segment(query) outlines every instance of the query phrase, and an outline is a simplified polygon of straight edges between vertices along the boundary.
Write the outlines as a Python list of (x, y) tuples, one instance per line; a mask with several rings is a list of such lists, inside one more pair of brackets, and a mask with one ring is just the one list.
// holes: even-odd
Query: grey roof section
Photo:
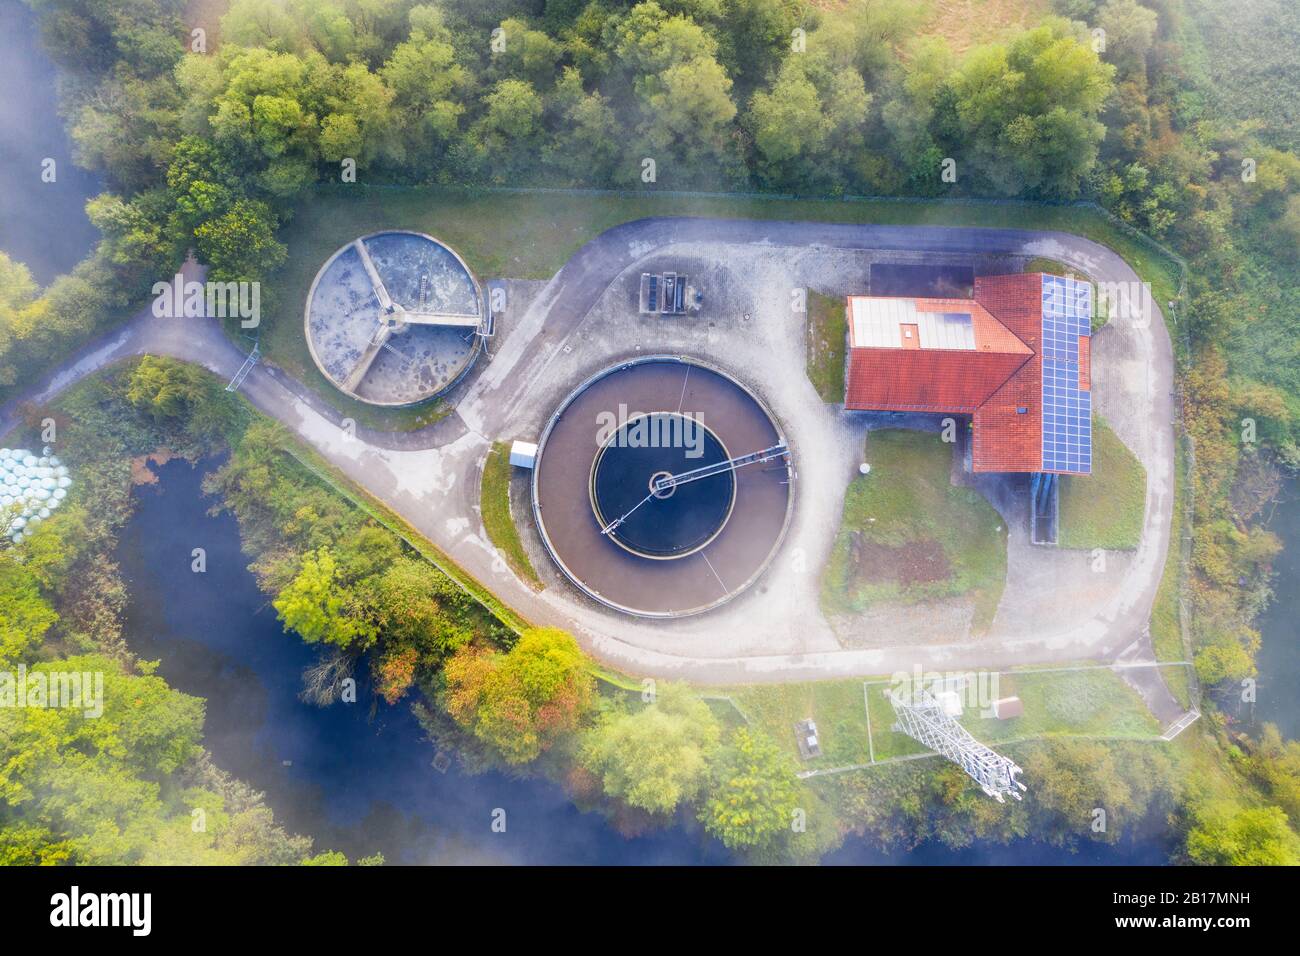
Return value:
[(480, 345), (477, 331), (483, 312), (481, 292), (469, 269), (455, 252), (430, 236), (406, 231), (388, 231), (364, 237), (339, 250), (318, 272), (306, 304), (305, 329), (310, 350), (319, 369), (341, 391), (360, 400), (379, 405), (407, 405), (429, 399), (454, 385), (476, 358)]
[(921, 348), (975, 350), (975, 342), (972, 317), (969, 313), (954, 312), (953, 313), (918, 313)]
[(975, 350), (975, 340), (972, 317), (969, 313), (955, 312), (919, 312), (914, 299), (854, 296), (850, 300), (853, 344), (858, 347), (903, 348), (902, 325), (917, 325), (919, 344), (922, 349)]

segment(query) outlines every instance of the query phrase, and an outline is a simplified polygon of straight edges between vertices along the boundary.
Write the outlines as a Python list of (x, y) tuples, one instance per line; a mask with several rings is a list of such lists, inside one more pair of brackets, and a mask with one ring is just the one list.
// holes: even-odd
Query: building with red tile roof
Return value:
[(851, 296), (847, 297), (848, 350), (845, 403), (846, 409), (969, 415), (973, 421), (972, 467), (975, 472), (1015, 472), (1088, 475), (1091, 470), (1091, 393), (1090, 374), (1091, 284), (1078, 280), (1035, 273), (976, 277), (972, 299)]

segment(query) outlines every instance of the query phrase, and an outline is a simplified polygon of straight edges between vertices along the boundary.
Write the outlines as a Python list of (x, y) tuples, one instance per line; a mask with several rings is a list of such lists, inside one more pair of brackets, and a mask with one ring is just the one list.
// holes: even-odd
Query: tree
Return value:
[(775, 165), (785, 164), (805, 154), (815, 155), (822, 147), (829, 129), (829, 119), (825, 116), (817, 89), (807, 77), (801, 61), (791, 60), (783, 67), (770, 92), (761, 90), (755, 93), (751, 103), (751, 121), (755, 145), (768, 163)]
[(668, 68), (702, 58), (714, 58), (717, 54), (717, 43), (706, 30), (689, 18), (681, 15), (671, 16), (654, 0), (646, 0), (635, 6), (622, 17), (610, 20), (605, 27), (604, 44), (615, 52), (614, 59), (639, 92), (644, 94), (652, 90), (657, 76)]
[(246, 47), (260, 47), (279, 52), (303, 52), (306, 38), (301, 19), (294, 15), (300, 13), (282, 0), (233, 0), (221, 21), (222, 42), (233, 46)]
[(671, 66), (657, 76), (654, 83), (646, 83), (643, 104), (645, 116), (640, 128), (643, 155), (654, 155), (653, 143), (663, 141), (674, 164), (669, 168), (673, 175), (694, 179), (700, 176), (699, 171), (717, 163), (727, 176), (734, 175), (737, 161), (732, 125), (737, 109), (730, 96), (732, 82), (718, 62), (710, 56), (698, 58)]
[[(23, 564), (19, 563), (13, 546), (0, 550), (0, 664), (7, 664), (24, 659), (30, 651), (39, 645), (45, 633), (58, 619), (58, 615), (41, 594), (36, 582)], [(0, 531), (7, 526), (9, 519), (5, 509), (0, 509)]]
[(359, 168), (364, 168), (381, 158), (402, 159), (402, 151), (392, 104), (395, 96), (379, 76), (371, 72), (362, 63), (351, 63), (335, 72), (330, 79), (331, 90), (325, 98), (320, 138), (321, 157), (334, 164), (349, 158), (355, 160)]
[[(203, 716), (202, 700), (171, 690), (159, 676), (127, 674), (117, 663), (101, 656), (92, 655), (36, 664), (29, 670), (29, 687), (32, 675), (43, 677), (48, 685), (52, 674), (91, 674), (102, 678), (102, 700), (94, 701), (93, 679), (79, 706), (0, 708), (0, 745), (5, 759), (0, 759), (0, 799), (15, 807), (31, 800), (55, 777), (62, 778), (61, 785), (77, 789), (75, 778), (61, 773), (74, 767), (89, 768), (100, 755), (105, 769), (154, 780), (175, 772), (198, 755)], [(103, 706), (97, 717), (87, 713)]]
[(1278, 250), (1284, 257), (1294, 261), (1300, 260), (1300, 193), (1287, 199), (1284, 210), (1278, 221), (1279, 228), (1286, 241), (1278, 244)]
[(523, 764), (532, 760), (566, 734), (573, 732), (592, 702), (594, 682), (587, 670), (587, 662), (573, 637), (555, 628), (527, 630), (506, 655), (468, 644), (449, 659), (444, 670), (446, 685), (445, 706), (453, 719), (500, 752), (508, 764)]
[(408, 137), (408, 156), (418, 159), (423, 151), (435, 146), (442, 147), (456, 134), (465, 106), (463, 101), (474, 83), (469, 71), (457, 61), (450, 31), (444, 26), (442, 12), (435, 7), (417, 6), (410, 13), (411, 30), (408, 39), (395, 47), (380, 70), (384, 82), (392, 91), (395, 120)]
[(218, 383), (201, 367), (169, 358), (144, 356), (129, 374), (125, 395), (128, 401), (138, 409), (148, 414), (157, 423), (183, 424), (192, 437), (210, 441), (225, 437), (239, 414), (238, 408), (220, 395)]
[(1208, 802), (1193, 809), (1193, 826), (1187, 836), (1187, 853), (1194, 862), (1205, 865), (1257, 866), (1295, 865), (1300, 859), (1296, 849), (1296, 836), (1288, 827), (1286, 814), (1278, 807), (1243, 807), (1225, 800)]
[(71, 841), (60, 840), (49, 828), (22, 823), (12, 824), (0, 824), (0, 866), (59, 866), (73, 862), (74, 847)]
[(366, 649), (378, 638), (378, 628), (358, 614), (356, 596), (339, 577), (334, 553), (330, 549), (321, 548), (304, 555), (297, 575), (272, 603), (285, 627), (294, 630), (308, 643), (326, 642), (340, 647)]
[(881, 111), (882, 121), (890, 133), (892, 153), (907, 172), (906, 191), (919, 195), (937, 195), (946, 187), (941, 178), (941, 164), (944, 154), (936, 144), (932, 127), (939, 93), (953, 71), (953, 54), (945, 40), (939, 37), (921, 37), (909, 44), (900, 77), (890, 90)]
[(386, 653), (377, 666), (378, 691), (388, 705), (394, 705), (410, 688), (414, 682), (420, 655), (414, 647), (409, 647)]
[(1086, 832), (1095, 807), (1105, 807), (1109, 825), (1104, 833), (1093, 838), (1111, 841), (1120, 837), (1124, 823), (1141, 819), (1149, 810), (1149, 780), (1161, 780), (1169, 772), (1167, 763), (1157, 767), (1147, 764), (1157, 756), (1142, 752), (1140, 757), (1094, 741), (1061, 739), (1036, 744), (1025, 759), (1025, 775), (1035, 781), (1034, 831), (1045, 835), (1049, 842), (1067, 842)]
[(282, 263), (287, 256), (287, 248), (273, 237), (277, 222), (269, 207), (264, 202), (240, 198), (223, 215), (205, 222), (195, 230), (198, 256), (210, 266), (208, 280), (220, 282), (255, 282)]
[(326, 851), (307, 858), (302, 861), (302, 865), (307, 866), (348, 866), (348, 861), (346, 855), (338, 851)]
[(213, 79), (202, 71), (184, 71), (183, 82), (198, 85), (202, 97), (209, 102), (205, 124), (210, 130), (212, 140), (233, 168), (243, 170), (245, 179), (277, 198), (291, 198), (315, 180), (316, 165), (320, 159), (320, 116), (331, 107), (326, 97), (337, 82), (337, 73), (319, 52), (310, 51), (302, 57), (266, 49), (232, 47), (222, 58), (223, 67), (216, 91), (208, 91), (205, 84)]
[(201, 380), (202, 372), (190, 365), (145, 355), (131, 373), (126, 392), (127, 399), (137, 408), (148, 413), (155, 421), (183, 419), (203, 398), (205, 390)]
[(720, 59), (741, 90), (748, 91), (776, 69), (791, 51), (794, 41), (794, 28), (800, 24), (803, 10), (798, 0), (725, 0), (720, 25)]
[(434, 663), (468, 643), (473, 635), (472, 629), (448, 611), (458, 598), (458, 593), (446, 577), (422, 561), (403, 557), (388, 563), (380, 573), (377, 582), (377, 622), (388, 645), (415, 647), (423, 660)]
[[(87, 706), (0, 707), (0, 863), (279, 865), (298, 862), (310, 851), (310, 839), (289, 836), (275, 824), (260, 795), (211, 765), (200, 745), (204, 701), (172, 690), (144, 664), (132, 672), (108, 657), (93, 655), (38, 663), (28, 675), (58, 687), (61, 675), (91, 675), (90, 694), (82, 700), (99, 712), (87, 714)], [(192, 827), (195, 809), (202, 809), (206, 826), (201, 831)]]
[(748, 122), (757, 152), (763, 157), (757, 169), (762, 179), (784, 188), (842, 190), (847, 181), (849, 171), (864, 149), (863, 131), (871, 101), (860, 75), (850, 67), (836, 67), (824, 53), (814, 53), (789, 58), (781, 68), (770, 90), (758, 90), (752, 98)]
[(490, 172), (494, 179), (503, 182), (526, 171), (533, 164), (540, 147), (539, 138), (543, 108), (542, 99), (528, 82), (515, 79), (506, 79), (499, 82), (484, 100), (485, 113), (472, 130), (472, 138), (481, 167)]
[(654, 702), (630, 712), (612, 712), (588, 733), (580, 757), (585, 767), (602, 778), (605, 793), (650, 813), (669, 814), (682, 802), (693, 800), (705, 780), (707, 756), (719, 742), (718, 724), (707, 704), (684, 685), (666, 683), (659, 685)]
[(1109, 0), (1098, 12), (1098, 26), (1105, 31), (1105, 59), (1115, 65), (1120, 76), (1139, 74), (1145, 79), (1146, 59), (1154, 43), (1158, 19), (1156, 12), (1132, 0)]
[(729, 743), (715, 752), (709, 771), (709, 780), (699, 816), (707, 830), (730, 848), (753, 849), (769, 845), (780, 835), (790, 831), (796, 802), (795, 769), (790, 758), (768, 737), (741, 726), (733, 735)]
[(637, 135), (623, 168), (625, 177), (639, 175), (641, 158), (657, 158), (658, 169), (671, 172), (681, 182), (714, 178), (720, 170), (724, 179), (736, 175), (738, 159), (731, 125), (737, 111), (730, 95), (732, 81), (717, 59), (718, 45), (708, 32), (684, 15), (670, 16), (655, 0), (647, 0), (605, 26), (604, 42), (615, 51), (614, 61), (620, 66), (622, 83), (631, 90), (641, 109)]
[(556, 67), (563, 53), (562, 45), (542, 31), (531, 29), (525, 21), (517, 18), (509, 18), (501, 22), (499, 37), (504, 41), (504, 49), (494, 55), (494, 60), (507, 76), (523, 79), (535, 88), (545, 88), (555, 80)]
[(896, 59), (895, 51), (909, 36), (918, 33), (928, 14), (926, 7), (911, 0), (873, 0), (850, 7), (842, 18), (834, 18), (843, 21), (834, 42), (851, 46), (853, 63), (859, 73), (874, 80), (891, 68)]
[(1263, 783), (1272, 799), (1285, 811), (1290, 819), (1300, 819), (1300, 741), (1283, 739), (1275, 724), (1265, 723), (1259, 741), (1247, 764), (1253, 777)]
[(44, 307), (37, 304), (39, 289), (26, 266), (13, 260), (0, 251), (0, 386), (13, 384), (17, 377), (20, 358), (16, 351), (17, 345), (31, 334)]
[(69, 132), (74, 144), (74, 157), (79, 165), (101, 171), (114, 190), (129, 194), (155, 186), (166, 164), (168, 151), (180, 134), (179, 125), (182, 104), (175, 84), (167, 74), (147, 78), (138, 75), (125, 63), (114, 75), (97, 78), (90, 90), (80, 98), (72, 114)]
[(1095, 53), (1075, 36), (1064, 21), (1055, 21), (1017, 35), (1009, 45), (994, 44), (973, 50), (949, 85), (946, 98), (948, 135), (958, 140), (951, 147), (964, 149), (979, 179), (1006, 194), (1024, 193), (1067, 198), (1077, 195), (1096, 161), (1105, 128), (1096, 118), (1111, 89), (1114, 67), (1101, 62)]
[(202, 222), (225, 212), (240, 192), (237, 175), (224, 158), (212, 144), (196, 136), (185, 136), (174, 147), (166, 178), (172, 202), (176, 209), (174, 232), (188, 240), (192, 239), (195, 229)]
[(1198, 678), (1206, 685), (1214, 685), (1227, 680), (1240, 680), (1253, 675), (1256, 671), (1252, 654), (1232, 634), (1218, 634), (1207, 644), (1199, 649), (1194, 656), (1194, 663)]
[(167, 229), (170, 201), (167, 191), (160, 188), (139, 193), (129, 201), (108, 193), (98, 195), (86, 203), (87, 217), (103, 235), (97, 254), (113, 265), (126, 283), (148, 285), (163, 277), (170, 277), (183, 257), (184, 247)]
[(602, 185), (607, 184), (612, 176), (618, 159), (617, 128), (613, 111), (606, 98), (599, 92), (585, 93), (581, 75), (576, 67), (566, 67), (556, 87), (553, 105), (556, 116), (551, 125), (554, 130), (543, 149), (543, 155), (547, 163), (567, 176), (571, 181)]

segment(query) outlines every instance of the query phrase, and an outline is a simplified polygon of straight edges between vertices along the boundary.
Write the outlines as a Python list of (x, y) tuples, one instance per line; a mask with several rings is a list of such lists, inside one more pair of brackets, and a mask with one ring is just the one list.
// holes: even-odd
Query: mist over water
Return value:
[[(89, 253), (99, 235), (84, 212), (84, 202), (102, 189), (97, 176), (73, 166), (70, 142), (57, 109), (56, 68), (43, 49), (36, 18), (21, 0), (0, 0), (0, 250), (28, 266), (37, 282), (44, 286), (60, 274), (67, 272)], [(56, 162), (56, 181), (42, 182), (42, 161), (48, 157)]]
[[(466, 775), (456, 763), (444, 774), (431, 767), (435, 752), (404, 701), (391, 708), (372, 696), (363, 664), (357, 668), (358, 703), (319, 708), (299, 701), (302, 671), (317, 660), (316, 651), (282, 629), (265, 595), (258, 589), (240, 547), (237, 522), (229, 514), (209, 515), (213, 500), (202, 495), (201, 478), (213, 460), (194, 467), (178, 459), (156, 469), (160, 482), (139, 488), (136, 513), (122, 531), (117, 557), (131, 590), (126, 626), (131, 649), (144, 659), (161, 659), (160, 674), (175, 688), (207, 699), (205, 742), (217, 765), (263, 792), (284, 828), (315, 837), (315, 850), (339, 849), (353, 859), (379, 851), (392, 863), (661, 864), (728, 864), (736, 860), (686, 817), (669, 828), (639, 838), (625, 839), (598, 814), (580, 812), (559, 787), (540, 779), (517, 779), (498, 772)], [(859, 864), (1163, 863), (1168, 849), (1159, 842), (1088, 848), (1077, 855), (1031, 841), (954, 850), (928, 843), (909, 853), (883, 854), (868, 841), (853, 838), (825, 862)], [(507, 832), (491, 832), (492, 812), (499, 807), (507, 812)], [(205, 549), (206, 573), (191, 571), (193, 548)]]
[[(339, 849), (353, 859), (379, 851), (392, 863), (688, 864), (729, 862), (725, 848), (695, 828), (677, 827), (635, 839), (624, 839), (598, 815), (578, 812), (560, 788), (540, 779), (515, 779), (495, 771), (471, 777), (455, 764), (444, 774), (431, 767), (435, 752), (410, 711), (410, 696), (392, 708), (376, 700), (369, 687), (364, 663), (357, 668), (358, 702), (321, 708), (299, 701), (302, 671), (317, 661), (317, 652), (283, 629), (247, 567), (250, 559), (240, 551), (237, 521), (227, 513), (213, 518), (199, 486), (210, 461), (197, 468), (177, 459), (157, 469), (159, 484), (141, 487), (135, 515), (122, 532), (117, 556), (131, 589), (126, 628), (132, 650), (145, 659), (161, 659), (160, 674), (175, 688), (207, 699), (205, 742), (217, 765), (265, 793), (277, 819), (288, 830), (314, 836), (316, 850)], [(491, 832), (492, 813), (497, 807), (506, 810), (506, 833)], [(207, 573), (192, 572), (192, 549), (205, 548)]]
[(1268, 528), (1281, 539), (1284, 549), (1275, 560), (1274, 599), (1258, 621), (1262, 644), (1257, 656), (1259, 673), (1258, 700), (1252, 716), (1257, 723), (1270, 722), (1276, 724), (1285, 738), (1300, 739), (1300, 700), (1295, 692), (1300, 683), (1300, 611), (1300, 479), (1292, 478), (1285, 483)]

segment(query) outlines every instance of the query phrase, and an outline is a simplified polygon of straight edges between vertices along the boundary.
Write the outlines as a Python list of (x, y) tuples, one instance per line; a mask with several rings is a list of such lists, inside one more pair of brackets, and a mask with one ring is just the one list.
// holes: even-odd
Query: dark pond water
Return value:
[[(56, 68), (43, 50), (36, 18), (21, 0), (0, 0), (0, 250), (28, 266), (36, 280), (43, 285), (70, 269), (88, 254), (99, 235), (84, 213), (85, 200), (101, 191), (97, 177), (73, 166), (69, 139), (56, 106)], [(42, 161), (47, 158), (54, 159), (56, 179), (53, 183), (42, 182)]]
[[(732, 861), (725, 848), (686, 822), (649, 836), (625, 839), (597, 815), (578, 812), (558, 788), (544, 781), (513, 779), (495, 772), (471, 777), (454, 765), (444, 774), (432, 768), (433, 750), (407, 707), (376, 705), (368, 687), (360, 687), (358, 703), (319, 708), (298, 701), (301, 671), (316, 661), (314, 651), (283, 631), (247, 568), (233, 517), (208, 515), (211, 502), (200, 493), (203, 470), (177, 460), (159, 468), (160, 483), (139, 489), (139, 507), (122, 534), (118, 557), (132, 588), (128, 624), (134, 649), (144, 657), (161, 659), (160, 672), (175, 688), (207, 698), (206, 742), (218, 765), (266, 793), (278, 819), (290, 830), (315, 836), (317, 849), (338, 848), (353, 858), (380, 850), (390, 862), (429, 863), (496, 862), (570, 864), (724, 864)], [(1088, 849), (1075, 856), (1031, 841), (955, 852), (930, 844), (906, 855), (886, 856), (856, 839), (826, 860), (836, 864), (1111, 864), (1164, 862), (1165, 850), (1155, 843)], [(506, 810), (507, 832), (493, 834), (490, 825), (494, 808)], [(191, 572), (192, 549), (206, 549), (206, 573)]]
[(1277, 725), (1285, 737), (1300, 739), (1300, 702), (1295, 691), (1300, 684), (1300, 543), (1300, 482), (1292, 478), (1285, 486), (1268, 527), (1283, 540), (1284, 549), (1275, 562), (1274, 599), (1260, 620), (1261, 646), (1257, 656), (1259, 675), (1257, 701), (1253, 717), (1258, 722), (1271, 722)]

